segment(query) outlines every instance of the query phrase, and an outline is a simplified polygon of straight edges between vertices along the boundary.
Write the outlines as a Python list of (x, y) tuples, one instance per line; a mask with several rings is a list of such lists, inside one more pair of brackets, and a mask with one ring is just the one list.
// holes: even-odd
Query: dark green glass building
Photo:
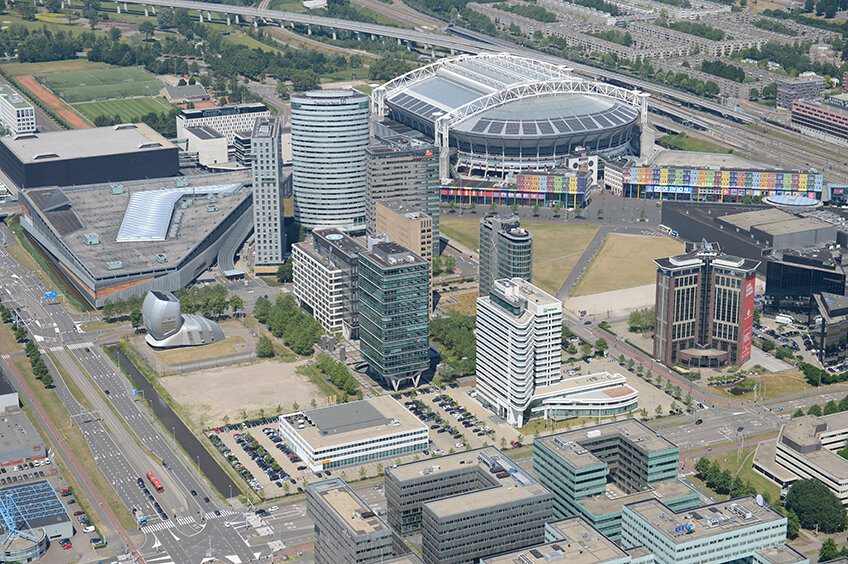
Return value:
[(408, 381), (417, 386), (422, 372), (428, 367), (430, 266), (428, 262), (405, 247), (385, 240), (376, 242), (371, 238), (368, 251), (361, 254), (359, 260), (359, 297), (360, 343), (362, 357), (369, 365), (369, 371), (375, 379), (382, 380), (387, 387), (397, 390), (401, 383)]

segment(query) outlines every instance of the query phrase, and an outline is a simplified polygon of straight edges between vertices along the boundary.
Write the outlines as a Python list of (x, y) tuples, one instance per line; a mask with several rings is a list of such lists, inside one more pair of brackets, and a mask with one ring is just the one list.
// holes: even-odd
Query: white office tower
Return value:
[(33, 107), (8, 85), (0, 84), (0, 125), (12, 135), (36, 132), (36, 127), (34, 111)]
[(523, 425), (525, 416), (538, 388), (549, 386), (560, 381), (561, 353), (562, 302), (521, 278), (494, 280), (490, 294), (477, 299), (477, 322), (476, 369), (478, 397), (482, 403), (515, 426)]
[(282, 216), (280, 165), (280, 118), (257, 118), (251, 136), (253, 201), (255, 250), (255, 272), (275, 270), (283, 261), (283, 254), (285, 250)]
[(310, 229), (318, 227), (337, 227), (354, 232), (365, 231), (366, 149), (369, 142), (369, 97), (351, 89), (316, 90), (291, 96), (291, 119), (294, 208), (295, 221)]

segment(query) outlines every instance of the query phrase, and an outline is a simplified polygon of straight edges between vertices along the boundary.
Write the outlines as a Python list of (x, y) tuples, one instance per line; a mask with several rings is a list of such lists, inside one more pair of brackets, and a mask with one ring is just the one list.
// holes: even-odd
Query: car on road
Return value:
[(741, 432), (745, 429), (744, 428), (743, 426), (740, 426), (737, 428), (737, 432)]
[(197, 491), (195, 490), (191, 490), (191, 495), (193, 496), (197, 496)]
[(702, 419), (698, 419), (695, 421), (695, 425), (699, 425), (703, 423), (703, 421)]
[(217, 516), (221, 516), (221, 514), (220, 510), (215, 510), (214, 513)]
[(208, 503), (210, 502), (210, 498), (208, 497), (204, 497), (204, 502)]

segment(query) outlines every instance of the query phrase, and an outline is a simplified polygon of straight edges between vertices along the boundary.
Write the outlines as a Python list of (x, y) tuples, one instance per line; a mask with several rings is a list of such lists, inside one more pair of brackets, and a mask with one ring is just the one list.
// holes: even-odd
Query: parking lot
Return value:
[(53, 474), (50, 458), (31, 462), (27, 464), (22, 464), (0, 468), (0, 486), (9, 485), (43, 479)]

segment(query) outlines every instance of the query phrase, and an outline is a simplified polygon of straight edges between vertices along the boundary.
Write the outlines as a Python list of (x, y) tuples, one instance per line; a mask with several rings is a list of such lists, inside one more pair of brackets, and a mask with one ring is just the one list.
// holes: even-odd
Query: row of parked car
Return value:
[(220, 434), (229, 431), (235, 431), (244, 430), (249, 428), (253, 428), (278, 422), (278, 417), (266, 418), (268, 417), (247, 421), (240, 423), (236, 423), (220, 427), (214, 428), (214, 434)]
[[(260, 491), (261, 487), (250, 471), (244, 466), (238, 458), (223, 442), (215, 433), (209, 433), (209, 437), (213, 444), (232, 466), (247, 482), (256, 492)], [(226, 427), (228, 431), (230, 426)]]
[[(283, 487), (283, 481), (290, 481), (292, 485), (297, 485), (297, 481), (284, 471), (280, 467), (273, 457), (269, 452), (265, 451), (265, 459), (257, 459), (257, 464), (265, 471), (269, 478), (277, 487)], [(286, 454), (293, 463), (301, 462), (301, 459), (284, 443), (277, 430), (270, 427), (263, 428), (263, 433), (274, 443), (276, 448)]]
[(39, 470), (29, 473), (27, 473), (5, 477), (0, 477), (0, 485), (12, 484), (15, 483), (33, 479), (37, 479), (45, 477), (44, 471)]

